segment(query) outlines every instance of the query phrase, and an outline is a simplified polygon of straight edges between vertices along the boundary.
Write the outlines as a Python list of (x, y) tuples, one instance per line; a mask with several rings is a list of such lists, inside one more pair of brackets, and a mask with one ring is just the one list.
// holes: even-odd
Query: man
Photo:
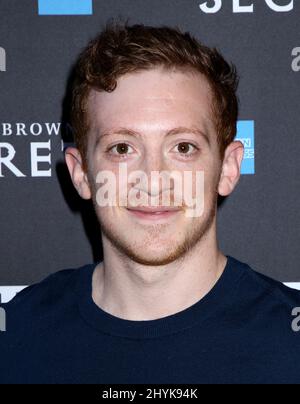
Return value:
[[(227, 196), (233, 191), (239, 179), (243, 150), (242, 143), (234, 140), (238, 113), (236, 90), (238, 80), (234, 66), (227, 63), (216, 49), (209, 49), (188, 34), (176, 28), (120, 25), (111, 23), (88, 46), (79, 57), (73, 89), (72, 118), (76, 146), (66, 149), (66, 163), (75, 188), (83, 199), (92, 199), (101, 229), (104, 260), (80, 268), (61, 271), (19, 293), (7, 307), (7, 330), (1, 344), (1, 382), (17, 383), (277, 383), (300, 382), (300, 335), (292, 330), (292, 309), (300, 305), (299, 293), (255, 272), (248, 265), (222, 253), (218, 247), (216, 229), (217, 195)], [(171, 181), (165, 181), (152, 174), (166, 172)], [(188, 192), (181, 195), (183, 182), (187, 184)]]

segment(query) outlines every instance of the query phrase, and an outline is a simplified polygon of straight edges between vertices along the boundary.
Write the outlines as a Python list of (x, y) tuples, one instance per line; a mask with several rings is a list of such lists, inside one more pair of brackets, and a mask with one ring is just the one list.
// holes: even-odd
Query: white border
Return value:
[(23, 289), (27, 287), (25, 286), (0, 286), (0, 302), (2, 303), (6, 303), (12, 299), (15, 295)]

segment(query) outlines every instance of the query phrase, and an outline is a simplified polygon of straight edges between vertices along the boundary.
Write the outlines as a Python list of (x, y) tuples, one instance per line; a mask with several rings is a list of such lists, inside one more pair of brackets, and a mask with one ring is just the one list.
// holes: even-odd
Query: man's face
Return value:
[[(116, 88), (112, 93), (91, 91), (88, 100), (88, 113), (91, 124), (87, 152), (88, 176), (94, 205), (104, 238), (121, 252), (140, 264), (149, 265), (164, 265), (181, 257), (207, 235), (213, 224), (216, 212), (217, 190), (221, 167), (217, 138), (211, 116), (211, 92), (208, 82), (202, 75), (154, 69), (122, 76), (119, 80)], [(200, 216), (187, 217), (185, 203), (171, 214), (155, 215), (137, 213), (125, 206), (99, 206), (96, 199), (96, 194), (100, 184), (96, 183), (97, 174), (103, 170), (108, 170), (114, 173), (119, 186), (119, 163), (126, 163), (128, 176), (132, 171), (142, 170), (149, 180), (148, 185), (142, 182), (130, 185), (143, 197), (141, 205), (145, 206), (145, 197), (155, 196), (150, 189), (152, 171), (175, 171), (181, 173), (183, 178), (185, 172), (192, 172), (195, 190), (195, 174), (197, 170), (204, 172), (204, 210)], [(169, 192), (172, 205), (172, 188), (161, 185), (155, 194), (161, 197), (159, 204), (163, 205), (162, 200), (163, 194)], [(169, 131), (176, 128), (188, 128), (185, 130)]]

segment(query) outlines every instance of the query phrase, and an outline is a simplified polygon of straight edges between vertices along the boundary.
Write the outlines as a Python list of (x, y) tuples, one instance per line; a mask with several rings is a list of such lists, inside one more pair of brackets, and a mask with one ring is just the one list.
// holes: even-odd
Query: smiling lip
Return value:
[(158, 219), (164, 219), (174, 215), (180, 211), (181, 209), (177, 207), (136, 207), (132, 208), (127, 208), (127, 210), (133, 214), (138, 218), (155, 220)]

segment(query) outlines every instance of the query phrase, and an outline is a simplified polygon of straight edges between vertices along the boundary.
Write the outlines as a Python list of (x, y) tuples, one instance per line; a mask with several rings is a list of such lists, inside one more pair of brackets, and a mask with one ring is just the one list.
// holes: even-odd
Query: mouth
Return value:
[(133, 208), (127, 208), (127, 211), (136, 218), (149, 220), (154, 221), (158, 221), (167, 219), (172, 217), (176, 215), (183, 210), (177, 207), (135, 207)]

